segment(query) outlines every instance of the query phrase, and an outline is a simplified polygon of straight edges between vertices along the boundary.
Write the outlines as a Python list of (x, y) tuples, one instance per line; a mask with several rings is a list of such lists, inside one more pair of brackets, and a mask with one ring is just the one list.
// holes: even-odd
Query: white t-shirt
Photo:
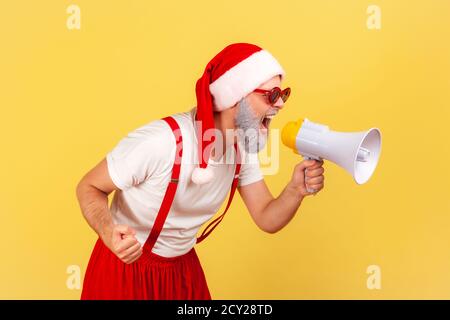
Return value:
[[(110, 209), (115, 223), (128, 225), (135, 229), (138, 241), (143, 245), (149, 234), (161, 205), (171, 175), (176, 148), (176, 142), (171, 129), (164, 120), (155, 120), (131, 132), (116, 145), (107, 155), (108, 170), (113, 182), (120, 190), (115, 192)], [(191, 180), (192, 171), (197, 167), (198, 157), (197, 140), (195, 126), (195, 117), (196, 107), (189, 111), (173, 115), (181, 130), (183, 141), (183, 154), (179, 181), (175, 197), (162, 230), (152, 251), (160, 256), (169, 257), (179, 256), (186, 253), (195, 245), (197, 232), (202, 225), (214, 216), (229, 193), (234, 174), (235, 164), (224, 161), (214, 161), (210, 158), (208, 166), (214, 170), (214, 180), (202, 185), (195, 185)], [(257, 156), (242, 164), (239, 179), (239, 186), (250, 184), (263, 179)], [(229, 148), (226, 155), (231, 151), (234, 158), (234, 148)]]

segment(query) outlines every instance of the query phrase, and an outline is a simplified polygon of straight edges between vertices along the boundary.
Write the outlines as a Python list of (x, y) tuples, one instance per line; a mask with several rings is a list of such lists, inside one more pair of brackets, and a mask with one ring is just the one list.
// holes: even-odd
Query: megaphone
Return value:
[(330, 130), (328, 126), (310, 121), (307, 118), (287, 123), (282, 130), (282, 143), (307, 159), (314, 159), (319, 160), (323, 159), (330, 160), (350, 173), (357, 184), (364, 184), (370, 179), (377, 165), (381, 150), (381, 133), (379, 129), (375, 128), (360, 132), (339, 132)]

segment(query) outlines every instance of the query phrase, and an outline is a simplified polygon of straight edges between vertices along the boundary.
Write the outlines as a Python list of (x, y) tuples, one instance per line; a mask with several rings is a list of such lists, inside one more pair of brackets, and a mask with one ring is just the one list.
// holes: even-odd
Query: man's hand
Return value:
[(135, 236), (136, 233), (135, 230), (128, 226), (124, 225), (114, 225), (102, 235), (102, 239), (106, 246), (121, 260), (125, 263), (130, 264), (137, 260), (142, 254), (142, 249), (141, 245), (138, 241)]
[[(316, 194), (324, 187), (324, 175), (323, 177), (324, 170), (323, 165), (323, 161), (311, 160), (305, 160), (295, 166), (293, 174), (290, 182), (289, 187), (299, 192), (300, 196), (306, 196)], [(308, 192), (308, 189), (313, 189), (315, 192)], [(305, 174), (305, 168), (306, 170), (306, 177)]]

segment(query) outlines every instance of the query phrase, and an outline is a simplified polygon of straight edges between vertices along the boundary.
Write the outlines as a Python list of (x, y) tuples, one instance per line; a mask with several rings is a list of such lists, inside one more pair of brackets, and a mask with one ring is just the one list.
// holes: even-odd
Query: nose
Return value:
[(273, 106), (278, 109), (282, 109), (284, 105), (284, 102), (280, 96), (279, 98)]

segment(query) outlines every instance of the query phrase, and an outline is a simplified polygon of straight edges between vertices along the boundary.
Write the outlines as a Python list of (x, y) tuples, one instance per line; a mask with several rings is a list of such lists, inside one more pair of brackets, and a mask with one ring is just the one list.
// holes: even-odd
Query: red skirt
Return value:
[(142, 300), (152, 299), (173, 300), (185, 300), (189, 299), (202, 300), (210, 300), (211, 298), (203, 270), (194, 248), (184, 255), (168, 258), (160, 256), (152, 252), (144, 252), (138, 260), (130, 264), (124, 263), (105, 246), (102, 240), (98, 239), (93, 250), (85, 275), (81, 300), (127, 300), (131, 299)]

